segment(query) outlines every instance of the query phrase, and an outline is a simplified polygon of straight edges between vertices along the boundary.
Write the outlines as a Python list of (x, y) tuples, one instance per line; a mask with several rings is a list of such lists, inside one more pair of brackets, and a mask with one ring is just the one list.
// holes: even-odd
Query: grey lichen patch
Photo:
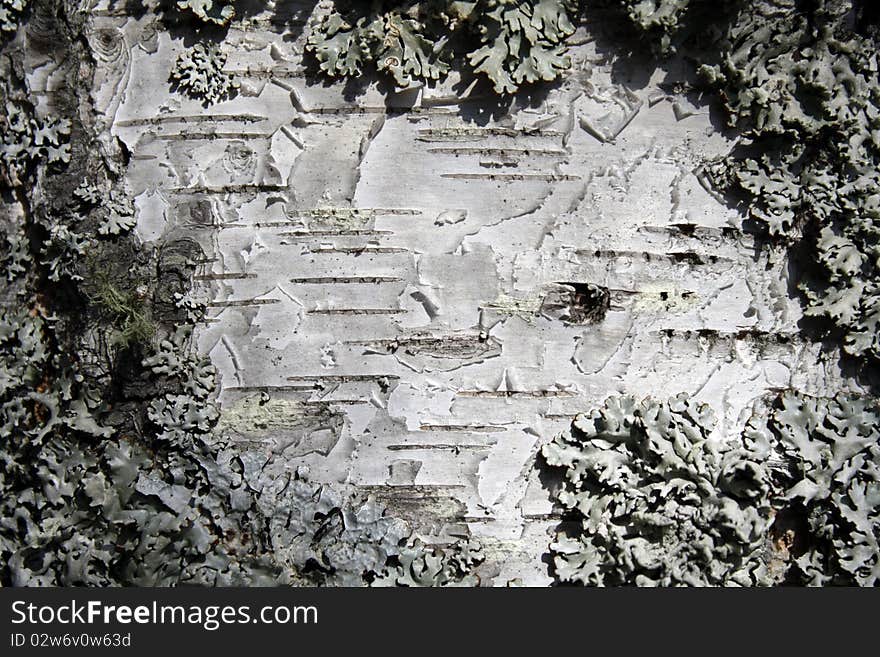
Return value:
[(37, 309), (17, 315), (4, 314), (0, 323), (0, 414), (6, 439), (0, 449), (0, 481), (3, 510), (0, 526), (0, 552), (3, 564), (0, 579), (6, 585), (56, 585), (171, 584), (185, 580), (206, 582), (235, 581), (235, 564), (225, 555), (226, 568), (220, 568), (222, 546), (208, 565), (201, 558), (225, 530), (213, 523), (231, 526), (234, 514), (223, 510), (222, 487), (201, 495), (195, 491), (203, 487), (201, 464), (210, 461), (210, 454), (189, 443), (187, 453), (154, 453), (150, 446), (131, 439), (99, 420), (107, 412), (96, 391), (87, 386), (66, 353), (55, 348), (61, 321), (47, 318)]
[(27, 7), (27, 0), (2, 0), (0, 3), (0, 31), (5, 36), (14, 34), (17, 31), (22, 15)]
[(744, 194), (750, 216), (770, 235), (801, 241), (801, 265), (806, 271), (798, 284), (805, 298), (807, 315), (822, 319), (843, 336), (844, 350), (852, 356), (876, 361), (880, 356), (878, 337), (880, 315), (880, 275), (876, 248), (880, 218), (878, 200), (880, 149), (876, 126), (880, 95), (876, 41), (852, 31), (851, 3), (838, 0), (810, 3), (780, 1), (751, 4), (739, 11), (716, 44), (722, 54), (716, 63), (705, 63), (699, 71), (707, 82), (720, 91), (731, 122), (746, 131), (749, 156), (725, 159), (712, 170), (716, 182)]
[[(4, 435), (19, 438), (23, 444), (17, 446), (15, 441), (7, 441), (3, 450), (17, 451), (33, 441), (37, 446), (58, 427), (68, 427), (98, 436), (107, 436), (107, 430), (98, 426), (90, 416), (90, 410), (97, 406), (93, 393), (81, 387), (74, 371), (62, 356), (53, 352), (45, 340), (52, 329), (53, 320), (45, 317), (42, 308), (36, 308), (17, 312), (3, 311), (0, 315), (0, 393), (3, 400), (0, 430)], [(12, 460), (10, 451), (5, 451), (4, 465), (16, 469), (24, 467)], [(46, 375), (51, 369), (54, 380)]]
[(322, 70), (329, 75), (359, 75), (365, 64), (372, 63), (380, 70), (390, 74), (399, 87), (408, 87), (416, 80), (437, 80), (447, 73), (450, 66), (439, 57), (434, 43), (423, 36), (425, 16), (414, 17), (395, 8), (384, 13), (361, 16), (349, 22), (336, 12), (326, 16), (313, 32), (309, 40), (309, 47), (319, 61)]
[(575, 32), (569, 15), (574, 11), (575, 3), (564, 0), (539, 0), (535, 2), (508, 2), (491, 0), (475, 10), (481, 11), (478, 32), (483, 46), (467, 56), (476, 73), (484, 73), (492, 82), (496, 93), (514, 93), (522, 84), (540, 81), (552, 81), (572, 65), (563, 42)]
[(218, 25), (227, 25), (235, 15), (235, 11), (233, 6), (223, 0), (177, 0), (177, 6), (180, 10), (192, 12), (198, 18), (207, 23), (212, 23)]
[(124, 191), (112, 189), (100, 205), (100, 222), (97, 231), (100, 236), (117, 235), (130, 231), (136, 223), (134, 205), (129, 194)]
[(30, 255), (24, 232), (20, 226), (4, 227), (3, 233), (3, 237), (6, 243), (4, 248), (0, 248), (3, 269), (6, 273), (6, 280), (9, 284), (27, 272), (28, 268), (28, 259)]
[(169, 77), (173, 87), (190, 97), (201, 100), (205, 107), (233, 97), (237, 92), (239, 84), (232, 76), (223, 70), (227, 57), (218, 44), (198, 42), (179, 55)]
[(664, 402), (628, 397), (610, 397), (603, 407), (575, 419), (570, 429), (541, 449), (549, 466), (564, 468), (564, 481), (557, 500), (578, 519), (578, 532), (560, 532), (551, 546), (555, 575), (559, 581), (593, 585), (669, 585), (876, 584), (880, 559), (878, 509), (880, 498), (880, 408), (865, 398), (843, 395), (824, 400), (786, 391), (774, 403), (768, 415), (758, 411), (740, 436), (722, 441), (710, 436), (716, 424), (712, 410), (682, 395)]
[(53, 118), (40, 118), (27, 107), (25, 99), (11, 98), (4, 94), (0, 98), (6, 108), (0, 124), (0, 182), (11, 187), (22, 185), (33, 173), (35, 167), (43, 163), (51, 165), (63, 165), (70, 160), (70, 147), (69, 143), (70, 123), (67, 119)]
[(846, 585), (877, 586), (880, 581), (880, 432), (880, 408), (875, 400), (848, 394), (839, 394), (832, 398), (819, 398), (786, 391), (777, 399), (768, 415), (756, 414), (750, 421), (743, 434), (747, 449), (766, 464), (781, 519), (799, 519), (802, 525), (795, 522), (775, 533), (776, 540), (785, 545), (792, 563), (787, 580), (812, 585)]
[(314, 26), (307, 45), (318, 61), (322, 71), (333, 77), (359, 76), (365, 65), (374, 65), (379, 71), (388, 72), (399, 87), (408, 87), (415, 81), (431, 81), (444, 78), (456, 58), (467, 61), (473, 73), (489, 78), (498, 94), (513, 93), (526, 83), (555, 80), (571, 64), (563, 43), (574, 31), (570, 16), (574, 10), (574, 3), (567, 0), (482, 0), (476, 2), (459, 2), (444, 0), (440, 2), (378, 2), (371, 8), (349, 6), (331, 11)]
[(416, 539), (401, 548), (392, 565), (383, 572), (371, 585), (376, 586), (429, 587), (448, 587), (452, 586), (467, 587), (479, 586), (481, 582), (480, 576), (473, 571), (486, 560), (481, 545), (475, 541), (460, 540), (449, 546), (428, 546)]
[(161, 376), (167, 382), (175, 384), (172, 388), (173, 392), (168, 392), (151, 400), (147, 416), (157, 429), (156, 439), (179, 449), (186, 449), (196, 444), (207, 440), (218, 418), (219, 412), (211, 399), (211, 394), (214, 390), (216, 373), (209, 361), (195, 357), (188, 345), (190, 331), (181, 326), (170, 338), (160, 341), (158, 348), (142, 362), (155, 375)]
[(271, 552), (279, 562), (293, 568), (315, 583), (330, 586), (361, 586), (365, 584), (400, 586), (427, 586), (470, 585), (475, 581), (471, 572), (483, 559), (479, 545), (461, 542), (445, 548), (426, 546), (413, 536), (406, 523), (385, 513), (384, 508), (371, 498), (360, 500), (343, 495), (332, 488), (311, 482), (305, 469), (298, 469), (295, 473), (283, 476), (263, 488), (257, 502), (267, 520)]
[(383, 570), (388, 559), (397, 553), (399, 543), (408, 536), (409, 530), (403, 522), (384, 515), (384, 510), (371, 500), (366, 500), (359, 504), (342, 496), (332, 488), (312, 483), (308, 480), (306, 471), (300, 469), (294, 474), (281, 477), (263, 489), (258, 499), (258, 504), (268, 521), (268, 538), (276, 559), (302, 572), (309, 578), (322, 585), (363, 586), (365, 576), (375, 575)]
[(689, 0), (620, 0), (629, 17), (639, 30), (656, 40), (656, 48), (661, 52), (668, 52), (672, 47), (672, 35), (680, 29), (682, 18), (688, 10), (700, 3), (693, 3)]
[(771, 519), (768, 480), (760, 464), (750, 459), (739, 441), (718, 444), (708, 438), (716, 422), (711, 410), (682, 396), (663, 402), (622, 397), (609, 398), (603, 407), (576, 418), (570, 429), (541, 450), (548, 465), (565, 468), (565, 481), (557, 500), (579, 517), (580, 533), (571, 537), (560, 534), (551, 546), (556, 576), (560, 581), (594, 585), (702, 585), (751, 584), (763, 579), (762, 551)]

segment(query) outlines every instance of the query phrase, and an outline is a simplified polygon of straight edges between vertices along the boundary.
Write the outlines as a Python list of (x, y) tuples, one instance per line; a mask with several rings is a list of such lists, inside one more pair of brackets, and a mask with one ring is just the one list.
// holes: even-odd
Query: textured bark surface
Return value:
[[(268, 457), (268, 469), (278, 473), (308, 465), (312, 479), (373, 494), (432, 543), (474, 536), (484, 545), (494, 582), (550, 583), (543, 555), (560, 518), (535, 458), (541, 446), (570, 424), (572, 417), (615, 393), (662, 396), (685, 392), (715, 407), (723, 436), (739, 432), (757, 398), (788, 386), (810, 394), (831, 395), (854, 385), (839, 372), (838, 354), (803, 338), (797, 328), (801, 308), (791, 294), (785, 250), (760, 244), (740, 229), (741, 217), (701, 183), (700, 167), (731, 149), (709, 106), (689, 92), (683, 65), (672, 60), (663, 69), (617, 56), (606, 37), (615, 28), (598, 17), (574, 37), (572, 73), (522, 106), (503, 109), (452, 80), (436, 87), (399, 91), (315, 80), (303, 69), (304, 23), (314, 3), (290, 2), (288, 22), (267, 12), (233, 24), (221, 46), (240, 85), (238, 96), (207, 108), (170, 90), (168, 74), (186, 43), (115, 3), (92, 9), (91, 29), (97, 72), (92, 96), (104, 129), (130, 151), (125, 178), (135, 201), (138, 237), (170, 257), (201, 252), (196, 296), (210, 308), (198, 331), (198, 345), (221, 372), (219, 431)], [(30, 77), (35, 90), (45, 72), (36, 66)]]

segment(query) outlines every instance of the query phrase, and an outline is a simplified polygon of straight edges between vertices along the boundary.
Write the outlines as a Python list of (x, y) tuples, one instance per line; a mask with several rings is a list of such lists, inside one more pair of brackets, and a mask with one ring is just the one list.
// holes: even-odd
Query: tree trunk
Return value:
[(234, 97), (208, 107), (170, 89), (169, 74), (192, 34), (169, 33), (148, 13), (139, 17), (120, 3), (101, 3), (93, 11), (89, 30), (97, 62), (93, 96), (108, 141), (117, 136), (128, 151), (125, 179), (136, 207), (137, 237), (171, 252), (192, 240), (202, 249), (195, 296), (209, 308), (197, 331), (198, 346), (221, 373), (219, 431), (262, 458), (273, 474), (308, 466), (312, 480), (374, 496), (430, 542), (444, 543), (469, 535), (484, 544), (491, 581), (544, 585), (552, 580), (542, 558), (562, 517), (552, 503), (553, 481), (542, 475), (537, 451), (578, 415), (617, 393), (665, 398), (683, 391), (711, 405), (719, 416), (718, 435), (735, 435), (757, 399), (781, 387), (828, 395), (854, 384), (841, 376), (836, 358), (799, 334), (800, 306), (791, 292), (786, 252), (772, 245), (759, 245), (741, 230), (742, 217), (701, 180), (701, 167), (731, 147), (713, 107), (689, 91), (688, 67), (673, 58), (662, 66), (618, 53), (603, 18), (579, 29), (571, 50), (574, 66), (561, 83), (524, 92), (506, 107), (479, 85), (465, 89), (453, 78), (432, 88), (390, 89), (369, 79), (334, 85), (307, 73), (302, 60), (312, 2), (286, 3), (289, 19), (269, 11), (232, 23), (221, 47), (240, 86)]

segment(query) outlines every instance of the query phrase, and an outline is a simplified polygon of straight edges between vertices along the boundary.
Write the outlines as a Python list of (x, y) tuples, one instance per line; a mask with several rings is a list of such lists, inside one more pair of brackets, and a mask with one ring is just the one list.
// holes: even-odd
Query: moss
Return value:
[(108, 316), (112, 344), (125, 348), (135, 344), (146, 344), (157, 335), (157, 327), (151, 320), (145, 293), (137, 290), (121, 291), (105, 272), (99, 272), (94, 275), (93, 282), (94, 293), (89, 297), (99, 308), (99, 312)]

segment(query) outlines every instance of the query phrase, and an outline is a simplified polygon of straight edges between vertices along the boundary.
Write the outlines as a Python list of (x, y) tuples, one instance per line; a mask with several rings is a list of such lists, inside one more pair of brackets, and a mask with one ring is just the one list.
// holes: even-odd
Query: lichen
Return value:
[(227, 25), (235, 15), (234, 7), (223, 0), (177, 0), (177, 8), (183, 11), (188, 11), (204, 22), (219, 25)]
[(571, 63), (564, 44), (565, 39), (575, 32), (569, 15), (574, 9), (574, 3), (563, 0), (545, 0), (512, 2), (508, 0), (486, 0), (475, 9), (479, 14), (478, 32), (482, 46), (467, 56), (475, 72), (485, 74), (493, 83), (495, 91), (499, 93), (512, 93), (525, 83), (555, 80)]
[(541, 450), (548, 465), (565, 468), (565, 483), (557, 499), (564, 507), (577, 513), (581, 531), (574, 537), (560, 535), (551, 547), (558, 580), (591, 585), (705, 585), (748, 584), (760, 577), (761, 555), (770, 520), (767, 478), (759, 462), (752, 460), (738, 441), (717, 443), (708, 438), (716, 422), (711, 410), (681, 395), (666, 402), (621, 397), (609, 398), (603, 407), (576, 418), (570, 429)]
[(482, 547), (478, 542), (470, 540), (460, 540), (448, 546), (428, 546), (416, 538), (403, 546), (392, 562), (371, 585), (378, 587), (396, 586), (405, 587), (473, 587), (481, 585), (481, 579), (474, 571), (485, 559)]
[(101, 218), (97, 231), (101, 236), (116, 235), (132, 230), (136, 223), (134, 205), (129, 194), (120, 190), (112, 189), (107, 198), (100, 204)]
[[(548, 465), (563, 469), (564, 479), (556, 500), (577, 519), (577, 532), (561, 530), (550, 547), (558, 581), (591, 585), (704, 585), (841, 584), (875, 585), (880, 571), (880, 515), (880, 408), (866, 398), (842, 394), (832, 399), (811, 397), (787, 390), (767, 409), (758, 409), (741, 436), (724, 439), (714, 437), (715, 422), (712, 410), (682, 395), (663, 402), (624, 396), (608, 398), (603, 407), (577, 417), (568, 430), (541, 449)], [(799, 514), (805, 527), (783, 525)]]
[(639, 31), (652, 39), (651, 43), (656, 50), (661, 53), (670, 53), (673, 49), (673, 36), (681, 27), (681, 20), (688, 10), (692, 8), (692, 0), (621, 0), (620, 4)]
[(880, 432), (880, 407), (875, 400), (855, 395), (841, 393), (832, 398), (814, 397), (790, 391), (780, 395), (767, 413), (755, 413), (742, 435), (750, 453), (767, 464), (776, 506), (790, 517), (795, 516), (805, 523), (799, 536), (796, 529), (781, 538), (791, 544), (791, 570), (785, 575), (789, 582), (817, 585), (844, 585), (877, 586), (880, 582)]
[(227, 57), (218, 44), (198, 42), (179, 55), (169, 77), (174, 90), (178, 90), (192, 98), (201, 100), (205, 107), (233, 97), (237, 91), (239, 84), (234, 78), (223, 70)]
[(435, 80), (445, 75), (449, 67), (438, 55), (434, 44), (423, 35), (424, 23), (396, 9), (381, 14), (353, 17), (350, 22), (337, 12), (324, 17), (310, 35), (308, 47), (318, 60), (322, 71), (331, 76), (355, 76), (361, 73), (365, 64), (370, 63), (392, 76), (398, 86), (407, 87), (415, 80)]
[(156, 327), (150, 319), (143, 292), (135, 290), (122, 292), (110, 279), (105, 272), (96, 272), (93, 279), (95, 291), (91, 299), (102, 311), (110, 315), (109, 322), (112, 327), (110, 340), (113, 344), (126, 347), (134, 343), (145, 343), (154, 337), (156, 333)]
[(27, 0), (0, 0), (0, 30), (4, 35), (16, 33), (20, 20), (27, 7)]
[[(821, 334), (840, 339), (845, 353), (867, 363), (880, 360), (880, 271), (877, 247), (880, 223), (878, 116), (880, 112), (877, 47), (873, 37), (855, 32), (851, 3), (841, 0), (802, 3), (791, 0), (774, 0), (754, 3), (723, 3), (713, 18), (682, 11), (663, 13), (676, 20), (675, 30), (682, 30), (677, 47), (697, 60), (699, 74), (706, 85), (718, 91), (731, 125), (742, 133), (738, 150), (708, 168), (709, 176), (719, 188), (741, 196), (749, 218), (759, 233), (787, 241), (794, 247), (802, 273), (797, 283), (805, 302), (806, 315), (822, 320)], [(684, 35), (697, 33), (703, 36), (688, 43)], [(631, 3), (630, 12), (646, 3)], [(687, 3), (668, 3), (683, 9)]]
[(40, 118), (28, 108), (23, 100), (5, 98), (5, 110), (0, 121), (0, 183), (13, 187), (23, 185), (38, 164), (62, 165), (69, 161), (70, 157), (69, 137), (70, 123), (67, 119), (55, 118)]
[(511, 94), (527, 83), (555, 80), (570, 64), (563, 41), (575, 31), (570, 18), (575, 4), (567, 0), (480, 0), (468, 3), (441, 0), (436, 2), (379, 2), (369, 8), (353, 6), (337, 7), (313, 26), (308, 42), (308, 49), (316, 58), (323, 72), (332, 77), (359, 76), (366, 64), (372, 64), (380, 71), (389, 73), (399, 87), (408, 87), (415, 81), (427, 82), (444, 78), (456, 59), (466, 61), (472, 73), (487, 77), (499, 94)]
[(282, 476), (263, 488), (258, 498), (258, 504), (268, 521), (269, 546), (279, 561), (301, 571), (317, 583), (324, 585), (363, 586), (366, 577), (381, 571), (389, 558), (397, 553), (398, 545), (409, 533), (407, 526), (399, 520), (386, 516), (383, 509), (372, 500), (368, 499), (360, 503), (341, 495), (331, 487), (315, 484), (308, 480), (306, 472), (301, 469), (292, 475)]

